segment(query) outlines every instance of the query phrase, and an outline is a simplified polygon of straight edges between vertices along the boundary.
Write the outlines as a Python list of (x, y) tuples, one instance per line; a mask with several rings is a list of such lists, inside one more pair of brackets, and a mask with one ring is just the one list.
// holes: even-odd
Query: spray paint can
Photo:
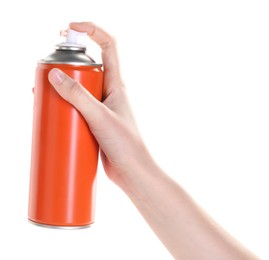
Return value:
[(66, 42), (56, 45), (56, 50), (46, 58), (38, 62), (36, 70), (36, 74), (34, 94), (34, 109), (30, 182), (28, 217), (30, 222), (40, 225), (63, 228), (74, 228), (87, 227), (94, 222), (96, 173), (97, 169), (99, 147), (86, 122), (80, 113), (70, 104), (62, 98), (58, 94), (48, 80), (48, 73), (53, 68), (58, 68), (77, 81), (79, 81), (96, 99), (101, 100), (102, 96), (102, 89), (103, 73), (101, 64), (96, 64), (95, 61), (86, 54), (86, 47), (77, 43), (77, 36), (82, 34), (69, 29), (67, 32)]

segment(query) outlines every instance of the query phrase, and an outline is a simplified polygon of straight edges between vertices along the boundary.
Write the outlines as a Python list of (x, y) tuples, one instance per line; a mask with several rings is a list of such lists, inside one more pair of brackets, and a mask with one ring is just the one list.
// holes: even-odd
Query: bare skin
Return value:
[(52, 69), (49, 74), (49, 80), (60, 95), (78, 109), (87, 122), (100, 146), (102, 161), (107, 176), (127, 194), (147, 222), (175, 259), (219, 259), (233, 259), (237, 260), (244, 259), (259, 259), (255, 255), (244, 247), (232, 237), (198, 206), (182, 187), (170, 178), (156, 163), (148, 151), (140, 135), (127, 99), (126, 90), (121, 78), (115, 42), (113, 38), (103, 30), (92, 23), (82, 22), (84, 23), (71, 23), (70, 28), (79, 31), (86, 31), (91, 39), (101, 47), (105, 74), (104, 79), (103, 102), (98, 101), (82, 86), (57, 69)]

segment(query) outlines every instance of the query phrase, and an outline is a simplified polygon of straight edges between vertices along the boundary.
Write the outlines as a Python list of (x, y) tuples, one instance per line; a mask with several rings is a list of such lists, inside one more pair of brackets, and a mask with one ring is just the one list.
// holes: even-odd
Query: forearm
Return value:
[(252, 253), (248, 251), (235, 240), (231, 237), (208, 216), (192, 199), (183, 189), (163, 172), (147, 154), (148, 158), (144, 158), (144, 162), (133, 162), (129, 172), (121, 176), (117, 183), (125, 192), (130, 198), (148, 223), (173, 256), (177, 259), (236, 259), (258, 259)]

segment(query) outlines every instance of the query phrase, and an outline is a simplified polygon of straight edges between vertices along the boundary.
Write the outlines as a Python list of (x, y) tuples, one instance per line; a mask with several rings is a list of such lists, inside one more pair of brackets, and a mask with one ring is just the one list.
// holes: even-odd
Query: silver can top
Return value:
[(66, 36), (66, 42), (61, 43), (56, 45), (55, 49), (56, 50), (44, 59), (41, 60), (37, 63), (44, 64), (65, 64), (81, 66), (97, 66), (99, 67), (103, 65), (101, 64), (97, 64), (91, 57), (86, 54), (86, 47), (83, 45), (77, 43), (77, 36), (81, 35), (85, 35), (85, 33), (81, 33), (68, 29)]

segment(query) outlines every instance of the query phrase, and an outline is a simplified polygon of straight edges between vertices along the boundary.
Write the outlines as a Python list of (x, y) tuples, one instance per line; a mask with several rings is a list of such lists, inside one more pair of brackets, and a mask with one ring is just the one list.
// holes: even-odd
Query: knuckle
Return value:
[(71, 81), (73, 82), (70, 82), (68, 93), (68, 99), (70, 98), (74, 99), (74, 98), (76, 99), (80, 98), (83, 94), (82, 87), (80, 83), (76, 81)]
[(116, 41), (114, 37), (110, 35), (107, 35), (107, 39), (103, 42), (100, 44), (100, 47), (104, 50), (110, 48), (116, 47)]

